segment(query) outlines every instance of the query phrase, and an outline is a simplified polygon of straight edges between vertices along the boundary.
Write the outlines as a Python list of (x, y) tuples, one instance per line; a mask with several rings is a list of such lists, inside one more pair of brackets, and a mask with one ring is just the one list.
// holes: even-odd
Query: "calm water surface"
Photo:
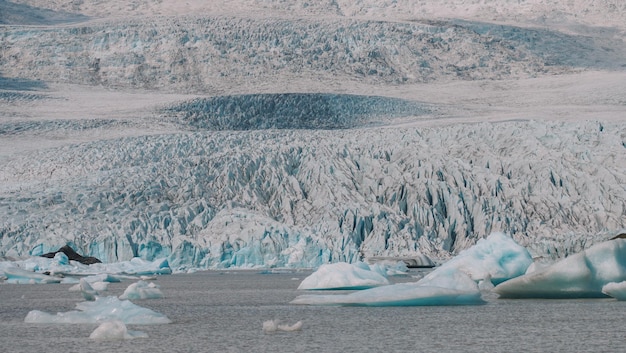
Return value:
[[(626, 348), (626, 303), (608, 299), (580, 300), (494, 300), (483, 306), (377, 308), (296, 306), (287, 304), (302, 292), (295, 289), (310, 272), (262, 274), (258, 272), (239, 271), (234, 272), (204, 272), (186, 275), (161, 276), (156, 280), (167, 298), (133, 302), (167, 315), (174, 323), (168, 325), (142, 326), (129, 325), (129, 329), (146, 332), (150, 337), (126, 341), (96, 342), (87, 338), (98, 325), (63, 325), (27, 324), (22, 320), (30, 310), (36, 309), (53, 313), (73, 310), (76, 302), (83, 301), (80, 293), (67, 291), (70, 285), (18, 285), (0, 284), (0, 352), (302, 352), (617, 352), (624, 352)], [(279, 319), (287, 324), (303, 321), (302, 331), (267, 334), (262, 331), (263, 321)], [(108, 295), (120, 295), (131, 282), (110, 284)]]

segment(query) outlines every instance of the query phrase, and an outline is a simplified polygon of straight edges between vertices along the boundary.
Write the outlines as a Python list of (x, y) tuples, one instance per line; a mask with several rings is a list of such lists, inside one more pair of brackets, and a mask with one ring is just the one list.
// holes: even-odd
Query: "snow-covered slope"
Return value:
[(336, 1), (326, 2), (237, 0), (228, 2), (84, 0), (80, 2), (16, 0), (0, 2), (4, 14), (0, 37), (0, 258), (15, 258), (45, 253), (69, 243), (82, 253), (110, 262), (139, 256), (150, 260), (168, 255), (172, 267), (269, 266), (313, 267), (331, 261), (353, 261), (372, 256), (416, 256), (421, 253), (440, 259), (461, 251), (494, 231), (508, 232), (536, 256), (560, 257), (585, 248), (626, 228), (626, 84), (622, 2), (577, 0), (564, 3), (545, 1)]

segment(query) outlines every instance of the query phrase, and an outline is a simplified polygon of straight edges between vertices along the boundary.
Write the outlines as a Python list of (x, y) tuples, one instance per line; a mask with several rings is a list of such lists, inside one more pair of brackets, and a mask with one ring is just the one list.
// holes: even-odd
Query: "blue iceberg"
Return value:
[(626, 239), (615, 239), (595, 245), (583, 251), (566, 258), (548, 267), (510, 280), (496, 286), (494, 290), (502, 298), (596, 298), (607, 297), (602, 288), (610, 282), (621, 282), (626, 280)]

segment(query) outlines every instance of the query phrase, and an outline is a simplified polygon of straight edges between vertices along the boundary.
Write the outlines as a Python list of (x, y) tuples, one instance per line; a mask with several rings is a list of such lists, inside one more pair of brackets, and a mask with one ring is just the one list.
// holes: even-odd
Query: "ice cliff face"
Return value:
[(363, 256), (386, 255), (409, 256), (418, 252), (439, 257), (465, 248), (494, 231), (508, 232), (538, 255), (559, 256), (584, 248), (608, 231), (625, 227), (626, 193), (623, 186), (626, 181), (625, 128), (624, 124), (512, 122), (400, 130), (396, 128), (321, 130), (259, 130), (236, 132), (201, 132), (95, 142), (42, 151), (2, 166), (3, 196), (0, 211), (7, 216), (0, 229), (0, 245), (6, 257), (43, 253), (69, 242), (106, 262), (140, 256), (149, 259), (170, 255), (172, 266), (314, 266), (330, 261), (355, 261)]

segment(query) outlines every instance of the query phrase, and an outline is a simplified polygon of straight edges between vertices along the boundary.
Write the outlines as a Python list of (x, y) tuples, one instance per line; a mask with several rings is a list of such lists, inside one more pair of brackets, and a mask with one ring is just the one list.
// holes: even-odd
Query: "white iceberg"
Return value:
[(386, 272), (381, 266), (373, 265), (368, 265), (362, 262), (351, 264), (340, 262), (341, 263), (326, 264), (319, 267), (319, 269), (304, 279), (297, 289), (365, 289), (389, 284), (388, 279), (380, 272)]
[(66, 324), (88, 324), (99, 323), (109, 320), (119, 320), (126, 324), (146, 325), (161, 324), (167, 324), (172, 322), (164, 315), (143, 307), (134, 304), (127, 300), (120, 300), (116, 297), (112, 296), (106, 297), (96, 297), (94, 301), (81, 302), (76, 304), (76, 310), (65, 312), (60, 312), (55, 315), (37, 310), (30, 311), (25, 318), (25, 323), (43, 323)]
[(611, 282), (621, 282), (626, 280), (626, 239), (617, 239), (594, 245), (588, 249), (564, 259), (550, 266), (497, 285), (494, 290), (503, 298), (584, 298), (605, 297), (602, 287)]
[(149, 336), (145, 333), (140, 331), (134, 331), (128, 330), (124, 322), (117, 320), (112, 320), (104, 322), (90, 334), (89, 338), (95, 340), (99, 341), (114, 340), (119, 340), (139, 338), (146, 338)]
[(486, 238), (479, 240), (474, 246), (461, 252), (456, 256), (436, 269), (427, 276), (431, 278), (451, 270), (458, 270), (465, 273), (476, 282), (487, 279), (496, 284), (500, 283), (504, 281), (524, 274), (533, 261), (531, 256), (528, 250), (518, 244), (508, 235), (501, 233), (493, 233)]
[(7, 267), (3, 268), (4, 276), (7, 277), (6, 283), (23, 284), (32, 284), (37, 283), (37, 284), (60, 283), (64, 278), (44, 274), (26, 270), (22, 269), (18, 267)]
[(135, 283), (130, 284), (119, 298), (123, 300), (130, 299), (128, 300), (141, 299), (156, 299), (163, 298), (164, 296), (161, 290), (153, 283), (149, 283), (142, 280)]
[(263, 323), (263, 331), (267, 333), (271, 333), (279, 331), (291, 332), (296, 331), (301, 331), (303, 324), (301, 320), (292, 325), (281, 324), (279, 320), (269, 320), (264, 322)]
[(614, 282), (611, 282), (607, 284), (602, 287), (602, 293), (603, 293), (621, 301), (626, 301), (626, 281), (623, 281), (618, 283)]
[(415, 283), (404, 283), (385, 286), (364, 290), (343, 295), (302, 295), (295, 298), (291, 303), (295, 304), (316, 305), (376, 306), (422, 306), (445, 305), (476, 305), (485, 303), (481, 298), (481, 294), (476, 282), (464, 273), (459, 271), (453, 271), (444, 276), (435, 277), (430, 279), (423, 279)]
[(464, 251), (417, 282), (391, 285), (369, 289), (345, 295), (303, 295), (296, 298), (290, 303), (297, 304), (322, 305), (400, 306), (451, 305), (473, 305), (485, 303), (481, 296), (481, 291), (488, 292), (491, 288), (491, 281), (497, 282), (523, 274), (532, 262), (532, 258), (526, 249), (517, 244), (513, 239), (503, 233), (493, 233), (488, 238), (480, 240), (476, 245)]

